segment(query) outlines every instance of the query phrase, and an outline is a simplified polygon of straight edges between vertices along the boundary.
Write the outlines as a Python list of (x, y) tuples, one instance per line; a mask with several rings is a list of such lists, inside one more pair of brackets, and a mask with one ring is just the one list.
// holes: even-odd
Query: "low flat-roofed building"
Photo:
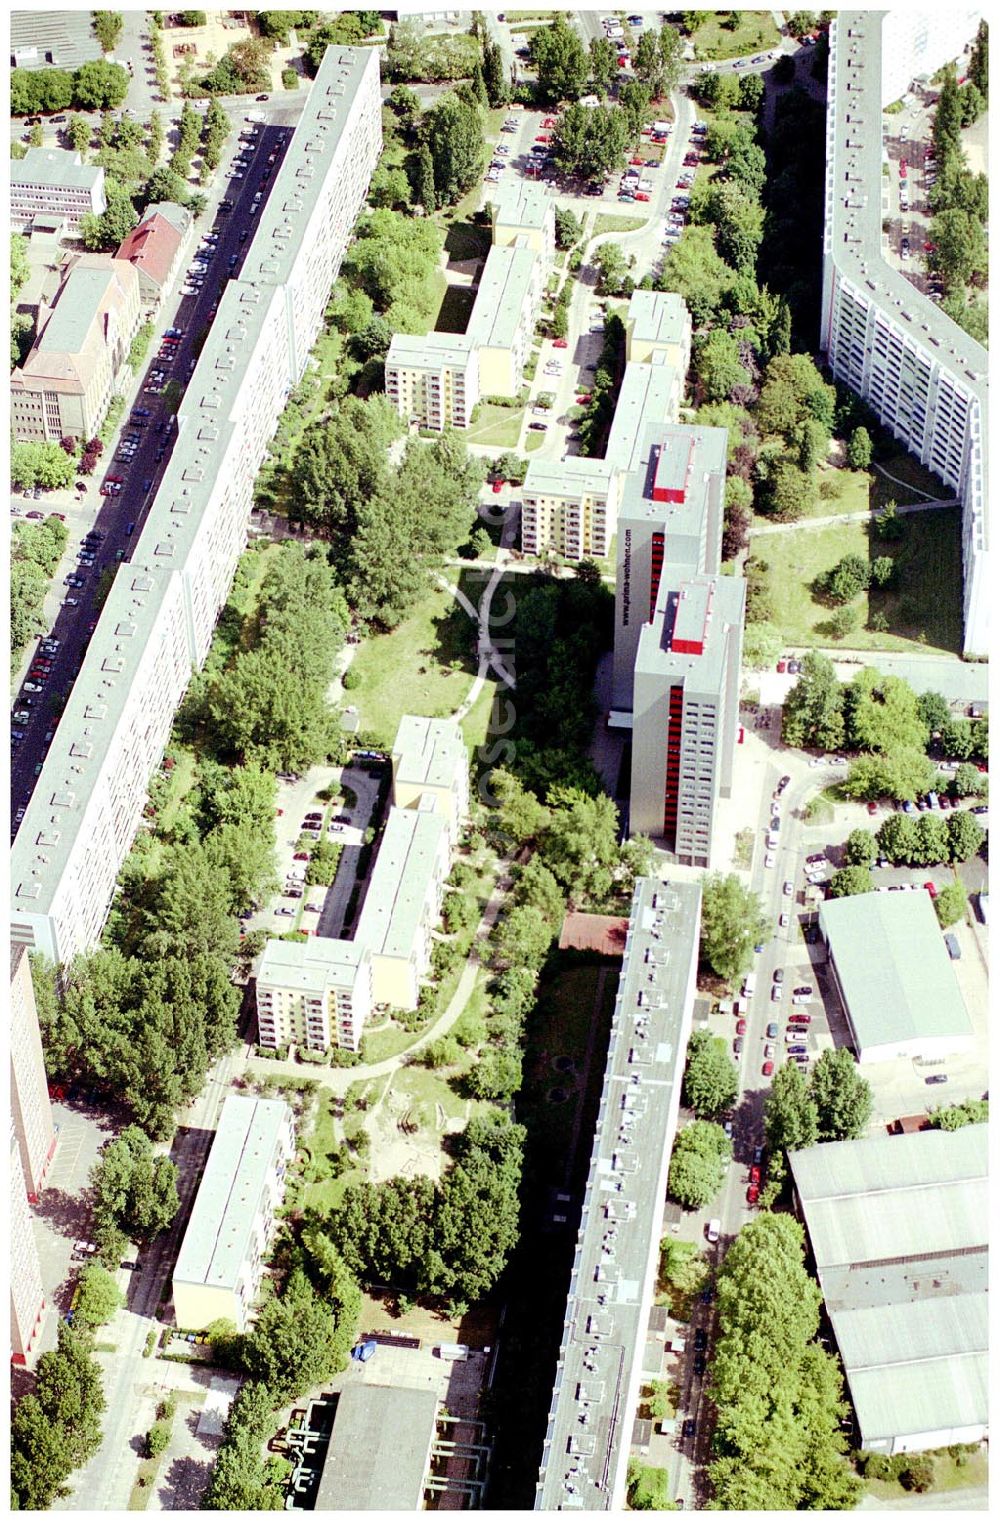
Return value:
[(148, 206), (140, 222), (127, 236), (114, 256), (133, 265), (139, 276), (141, 298), (147, 310), (155, 308), (173, 283), (179, 267), (186, 237), (192, 221), (190, 211), (166, 202)]
[(974, 1042), (973, 1029), (930, 897), (924, 893), (870, 893), (822, 902), (819, 912), (819, 928), (827, 948), (831, 970), (847, 1016), (857, 1057), (861, 1064), (904, 1058), (932, 1059), (971, 1049)]
[(315, 1511), (360, 1512), (413, 1511), (423, 1510), (423, 1495), (437, 1429), (439, 1401), (436, 1391), (365, 1383), (347, 1385), (338, 1396), (331, 1436), (315, 1502)]
[(10, 213), (12, 227), (19, 231), (29, 228), (36, 216), (57, 217), (68, 228), (75, 230), (84, 214), (101, 215), (106, 208), (104, 167), (84, 164), (78, 152), (49, 146), (29, 148), (22, 159), (10, 161)]
[(143, 320), (139, 275), (129, 262), (102, 254), (82, 255), (73, 261), (50, 310), (40, 306), (38, 334), (24, 364), (12, 373), (10, 387), (14, 437), (25, 442), (57, 441), (65, 436), (86, 440), (97, 434), (113, 395), (123, 386), (130, 345)]
[(636, 290), (630, 298), (626, 319), (626, 357), (629, 362), (649, 361), (654, 355), (662, 355), (665, 361), (677, 369), (682, 377), (686, 374), (690, 360), (692, 326), (688, 308), (682, 297), (676, 293)]
[(173, 1300), (177, 1327), (187, 1331), (204, 1330), (215, 1318), (230, 1318), (241, 1331), (246, 1329), (250, 1308), (259, 1288), (263, 1258), (273, 1234), (275, 1211), (284, 1194), (285, 1172), (295, 1149), (293, 1115), (285, 1102), (232, 1095), (225, 1099), (218, 1126), (173, 1273)]
[(536, 1491), (535, 1510), (623, 1510), (634, 1417), (647, 1358), (648, 1325), (658, 1267), (667, 1173), (678, 1117), (686, 1048), (691, 1029), (699, 945), (701, 890), (699, 883), (640, 878), (636, 881), (604, 1075), (597, 1126), (584, 1195), (563, 1330)]
[(417, 1008), (420, 980), (430, 967), (431, 931), (437, 920), (450, 863), (448, 826), (430, 803), (417, 810), (391, 807), (356, 930), (355, 941), (371, 950), (374, 1002), (410, 1010)]
[(400, 720), (392, 750), (393, 785), (392, 802), (395, 807), (412, 809), (426, 807), (425, 799), (433, 800), (434, 811), (446, 821), (451, 847), (455, 845), (469, 806), (469, 759), (459, 723), (452, 719), (435, 719), (405, 714)]
[(12, 67), (35, 69), (54, 67), (73, 71), (84, 63), (101, 59), (104, 53), (92, 26), (92, 11), (63, 9), (54, 11), (30, 10), (15, 10), (10, 13), (10, 50)]
[(984, 1441), (988, 1432), (988, 1127), (982, 1123), (950, 1132), (938, 1129), (817, 1145), (789, 1153), (798, 1209), (804, 1219), (825, 1303), (843, 1362), (862, 1448), (889, 1454)]
[(502, 247), (520, 241), (540, 254), (544, 259), (551, 260), (555, 252), (555, 205), (544, 186), (517, 177), (492, 194), (493, 242), (495, 246)]
[(494, 246), (487, 255), (466, 336), (479, 349), (479, 385), (482, 396), (516, 397), (520, 390), (544, 290), (544, 261), (536, 251), (519, 240), (516, 244), (504, 247)]
[(442, 431), (448, 427), (467, 428), (480, 395), (478, 347), (467, 334), (433, 333), (423, 336), (394, 334), (386, 358), (386, 394), (402, 418), (425, 427)]
[(266, 944), (256, 979), (256, 1003), (260, 1044), (271, 1048), (292, 1044), (320, 1050), (336, 1047), (351, 1051), (359, 1050), (362, 1029), (372, 1007), (372, 973), (370, 952), (356, 941), (312, 936), (306, 943), (270, 939)]
[(558, 461), (540, 459), (534, 455), (530, 460), (522, 492), (522, 547), (527, 553), (541, 554), (548, 550), (571, 559), (609, 556), (616, 530), (621, 474), (610, 461), (584, 456), (570, 456)]

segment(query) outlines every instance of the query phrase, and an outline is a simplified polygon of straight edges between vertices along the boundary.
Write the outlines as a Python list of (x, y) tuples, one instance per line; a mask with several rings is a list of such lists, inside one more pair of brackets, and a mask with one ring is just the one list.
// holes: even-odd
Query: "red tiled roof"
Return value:
[(559, 950), (570, 949), (593, 952), (610, 957), (622, 957), (625, 949), (629, 922), (627, 917), (608, 916), (572, 911), (565, 916), (560, 934)]
[(148, 276), (158, 285), (162, 286), (167, 280), (178, 248), (181, 242), (181, 234), (158, 212), (131, 231), (121, 245), (115, 257), (126, 260)]

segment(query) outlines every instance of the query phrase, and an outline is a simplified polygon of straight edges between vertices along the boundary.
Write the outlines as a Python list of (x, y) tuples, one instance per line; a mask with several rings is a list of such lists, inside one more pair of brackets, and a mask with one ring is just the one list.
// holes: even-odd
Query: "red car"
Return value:
[(787, 663), (783, 660), (779, 660), (776, 665), (776, 669), (778, 673), (783, 673), (786, 671)]
[(756, 1186), (760, 1184), (761, 1180), (761, 1172), (760, 1168), (757, 1164), (753, 1164), (749, 1171), (749, 1180), (750, 1184)]
[(938, 891), (935, 884), (930, 879), (923, 884), (933, 900), (937, 897)]
[(650, 198), (649, 194), (647, 192), (637, 191), (635, 195), (635, 200), (638, 202), (649, 202)]
[(757, 1203), (760, 1192), (758, 1184), (751, 1183), (748, 1187), (746, 1197), (748, 1203), (752, 1205)]
[(746, 1034), (747, 1028), (747, 1022), (744, 1018), (737, 1019), (736, 1029), (737, 1035), (742, 1035)]
[(542, 128), (552, 128), (556, 126), (556, 119), (550, 116), (545, 118), (542, 123)]
[(498, 479), (493, 482), (492, 487), (493, 494), (499, 494), (507, 483), (504, 479)]
[(578, 394), (576, 398), (576, 405), (587, 405), (592, 399), (592, 393), (587, 392)]
[(772, 1076), (774, 1069), (774, 1065), (773, 1061), (769, 1060), (763, 1063), (762, 1068), (762, 1074), (764, 1077), (768, 1077)]
[(535, 142), (545, 144), (551, 142), (551, 133), (543, 132), (537, 135), (536, 134)]
[(633, 165), (641, 166), (645, 163), (641, 156), (632, 156), (629, 162)]
[(568, 346), (568, 340), (564, 338), (558, 338), (553, 341), (553, 347), (559, 349), (566, 349)]
[(304, 861), (308, 862), (311, 858), (310, 852), (305, 851), (301, 851), (294, 853), (293, 859), (297, 861)]
[(866, 806), (869, 815), (873, 815), (877, 813), (877, 803), (873, 800), (869, 800)]

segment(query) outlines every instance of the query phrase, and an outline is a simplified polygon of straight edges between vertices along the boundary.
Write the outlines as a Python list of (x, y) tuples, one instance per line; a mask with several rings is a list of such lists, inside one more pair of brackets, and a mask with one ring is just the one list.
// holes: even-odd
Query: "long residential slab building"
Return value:
[(122, 565), (108, 597), (16, 838), (11, 863), (11, 939), (62, 963), (96, 945), (108, 911), (117, 875), (138, 827), (151, 773), (159, 761), (178, 705), (194, 668), (202, 665), (247, 537), (254, 479), (289, 393), (302, 374), (381, 148), (381, 102), (377, 50), (329, 47), (261, 216), (239, 279), (230, 280), (177, 414), (177, 435), (170, 460), (129, 564)]
[(698, 883), (639, 878), (636, 882), (610, 1037), (594, 1142), (584, 1196), (535, 1501), (535, 1510), (624, 1511), (633, 1419), (642, 1382), (646, 1336), (656, 1279), (668, 1167), (678, 1118), (686, 1047), (691, 1030), (699, 944), (701, 889)]
[(964, 652), (985, 654), (989, 647), (990, 582), (988, 512), (988, 365), (986, 351), (884, 257), (883, 219), (889, 214), (882, 130), (882, 109), (901, 96), (915, 76), (928, 76), (957, 55), (976, 29), (979, 12), (941, 8), (935, 11), (846, 11), (837, 13), (830, 32), (822, 315), (820, 342), (835, 377), (863, 397), (894, 436), (962, 500)]

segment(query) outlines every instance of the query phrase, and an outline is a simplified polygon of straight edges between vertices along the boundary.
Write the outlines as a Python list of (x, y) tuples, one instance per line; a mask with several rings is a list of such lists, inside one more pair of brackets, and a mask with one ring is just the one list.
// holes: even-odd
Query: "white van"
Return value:
[(711, 1243), (715, 1243), (719, 1240), (721, 1227), (721, 1221), (717, 1218), (713, 1218), (708, 1223), (706, 1229), (707, 1240)]
[(754, 996), (756, 984), (755, 973), (751, 972), (746, 976), (743, 986), (743, 996), (748, 1000)]

